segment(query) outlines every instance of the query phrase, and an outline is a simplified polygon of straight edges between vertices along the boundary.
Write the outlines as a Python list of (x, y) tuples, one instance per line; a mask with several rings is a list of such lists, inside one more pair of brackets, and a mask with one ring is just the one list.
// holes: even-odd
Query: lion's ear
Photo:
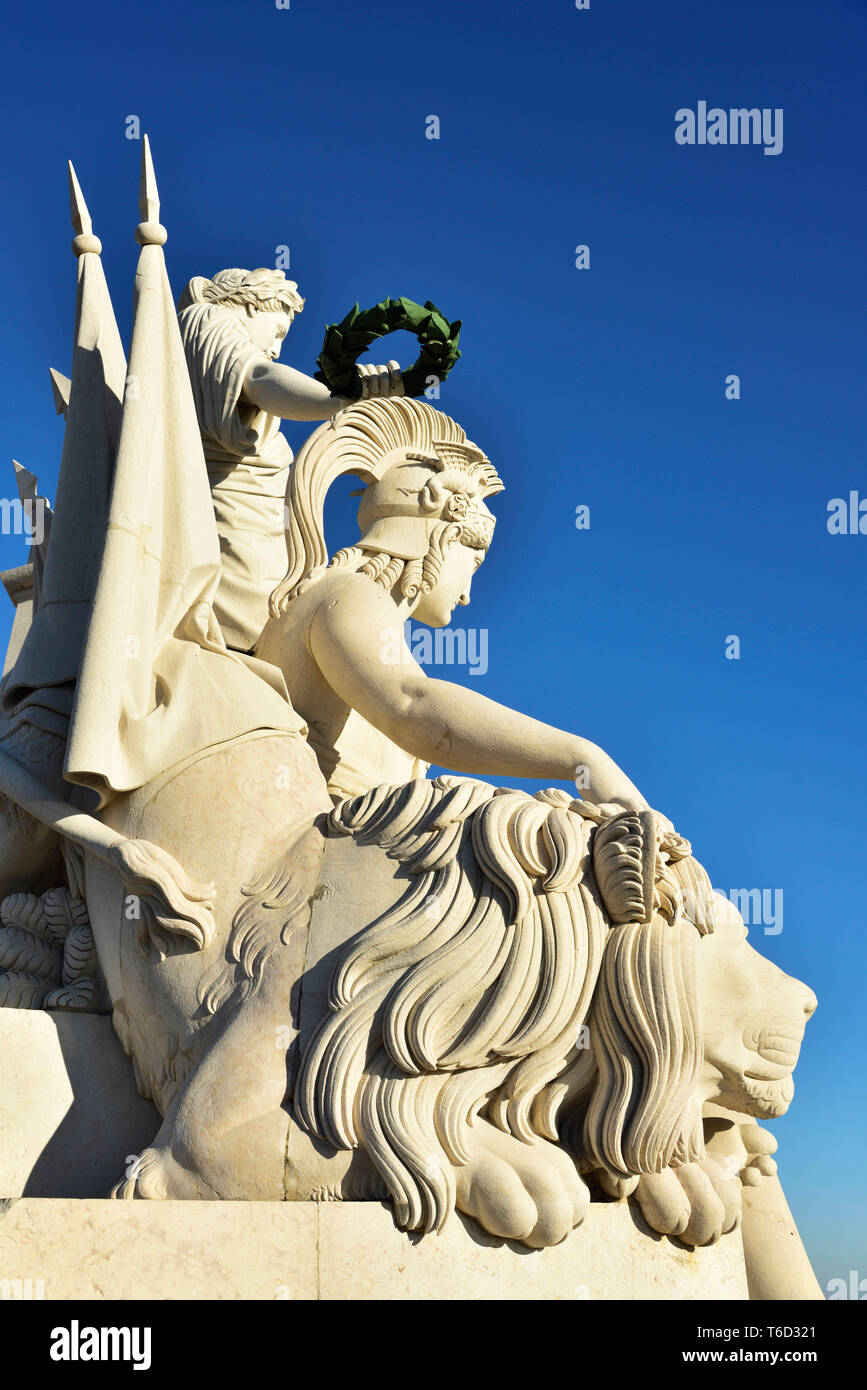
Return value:
[(679, 885), (683, 915), (695, 926), (701, 936), (713, 931), (720, 918), (721, 897), (714, 890), (706, 870), (692, 855), (671, 861), (669, 872)]

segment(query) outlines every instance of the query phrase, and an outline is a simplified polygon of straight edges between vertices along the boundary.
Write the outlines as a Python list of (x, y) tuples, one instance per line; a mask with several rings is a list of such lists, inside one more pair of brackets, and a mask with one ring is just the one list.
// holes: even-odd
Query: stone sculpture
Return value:
[[(389, 1200), (400, 1227), (433, 1233), (457, 1208), (492, 1236), (540, 1249), (565, 1240), (595, 1200), (632, 1199), (651, 1230), (700, 1247), (733, 1230), (750, 1188), (784, 1211), (768, 1134), (755, 1123), (787, 1110), (801, 1037), (815, 997), (750, 947), (739, 913), (715, 893), (689, 845), (598, 746), (423, 673), (403, 641), (407, 617), (443, 627), (463, 602), (495, 532), (488, 500), (504, 487), (493, 464), (455, 421), (426, 402), (403, 397), (396, 363), (367, 372), (367, 398), (350, 405), (272, 359), (302, 300), (279, 272), (229, 270), (186, 287), (177, 320), (168, 287), (153, 167), (144, 141), (136, 310), (129, 360), (124, 359), (81, 190), (71, 181), (79, 276), (75, 353), (57, 505), (30, 628), (0, 690), (2, 815), (0, 1003), (19, 1008), (96, 1009), (104, 995), (140, 1088), (162, 1115), (159, 1133), (114, 1186), (116, 1198), (257, 1201)], [(327, 487), (346, 472), (362, 479), (358, 543), (328, 557), (322, 521)], [(325, 418), (291, 466), (276, 417)], [(580, 776), (581, 797), (549, 786), (532, 795), (486, 784), (485, 774), (570, 782)], [(92, 545), (99, 562), (75, 569), (76, 548)], [(433, 762), (461, 774), (427, 778)]]
[[(286, 281), (284, 271), (261, 268), (251, 272), (238, 269), (221, 270), (212, 280), (197, 276), (187, 285), (179, 301), (179, 321), (206, 459), (221, 550), (221, 583), (213, 606), (228, 646), (244, 651), (254, 648), (265, 622), (269, 596), (285, 574), (283, 503), (293, 455), (279, 429), (279, 417), (308, 421), (329, 418), (349, 403), (315, 380), (275, 362), (294, 318), (305, 306), (294, 281)], [(364, 397), (397, 394), (403, 389), (397, 362), (392, 361), (385, 367), (363, 366)]]

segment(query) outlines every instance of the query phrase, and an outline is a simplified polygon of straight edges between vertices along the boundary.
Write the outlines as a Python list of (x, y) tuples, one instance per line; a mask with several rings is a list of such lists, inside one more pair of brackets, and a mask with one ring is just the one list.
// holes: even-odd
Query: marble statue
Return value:
[[(283, 505), (293, 454), (279, 428), (279, 419), (314, 420), (330, 418), (348, 404), (314, 379), (275, 361), (294, 318), (305, 306), (294, 281), (287, 281), (283, 270), (223, 270), (210, 279), (194, 277), (179, 299), (179, 321), (206, 459), (221, 550), (222, 580), (213, 606), (228, 646), (245, 651), (253, 649), (266, 621), (269, 596), (282, 579), (286, 568)], [(363, 364), (364, 396), (399, 394), (403, 387), (397, 361), (382, 367)]]
[[(302, 300), (282, 272), (230, 270), (188, 284), (176, 314), (167, 278), (153, 164), (144, 140), (135, 318), (128, 360), (122, 350), (81, 189), (71, 180), (79, 290), (62, 471), (38, 602), (0, 690), (0, 1003), (16, 1009), (110, 1010), (115, 1031), (162, 1123), (146, 1149), (116, 1177), (114, 1198), (191, 1201), (389, 1202), (398, 1225), (431, 1239), (458, 1210), (491, 1237), (540, 1250), (577, 1237), (593, 1203), (633, 1202), (650, 1230), (696, 1248), (723, 1240), (753, 1204), (768, 1217), (747, 1253), (761, 1298), (785, 1285), (770, 1229), (788, 1218), (764, 1121), (784, 1113), (793, 1097), (792, 1073), (815, 996), (752, 948), (737, 910), (715, 892), (687, 842), (596, 744), (424, 673), (403, 640), (407, 618), (442, 628), (463, 603), (496, 532), (489, 501), (504, 487), (495, 465), (448, 414), (404, 394), (398, 364), (365, 369), (362, 398), (351, 404), (274, 359)], [(329, 556), (322, 521), (328, 487), (345, 473), (361, 479), (357, 543)], [(321, 420), (293, 463), (278, 418)], [(486, 783), (485, 775), (538, 779), (535, 795)], [(785, 1287), (795, 1297), (817, 1296), (801, 1246), (801, 1274)]]

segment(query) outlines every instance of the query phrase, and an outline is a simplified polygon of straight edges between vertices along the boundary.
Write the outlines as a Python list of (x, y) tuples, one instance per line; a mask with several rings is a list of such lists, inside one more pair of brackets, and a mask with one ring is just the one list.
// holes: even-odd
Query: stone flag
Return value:
[(115, 457), (119, 438), (126, 364), (100, 256), (101, 243), (92, 233), (91, 220), (71, 163), (68, 170), (78, 276), (72, 371), (54, 517), (32, 625), (2, 692), (2, 710), (13, 726), (22, 720), (65, 738), (104, 540)]
[(228, 650), (212, 608), (220, 574), (219, 545), (199, 429), (162, 248), (167, 233), (158, 223), (159, 207), (149, 148), (145, 137), (140, 205), (142, 222), (135, 233), (142, 247), (135, 284), (133, 329), (113, 488), (100, 571), (80, 670), (64, 774), (67, 780), (95, 789), (103, 805), (114, 792), (134, 789), (202, 750), (260, 729), (306, 733), (303, 721), (294, 713), (278, 669)]

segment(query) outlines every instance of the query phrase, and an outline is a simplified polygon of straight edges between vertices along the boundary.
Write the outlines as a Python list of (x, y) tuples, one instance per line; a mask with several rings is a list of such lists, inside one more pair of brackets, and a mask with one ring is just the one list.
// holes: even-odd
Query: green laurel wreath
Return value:
[(340, 323), (327, 326), (321, 352), (316, 361), (320, 369), (314, 377), (327, 385), (333, 395), (355, 400), (362, 395), (362, 385), (357, 366), (357, 358), (377, 339), (399, 330), (408, 330), (417, 336), (421, 350), (417, 361), (402, 374), (406, 396), (422, 396), (432, 375), (442, 382), (461, 355), (458, 346), (462, 321), (450, 323), (429, 300), (422, 306), (402, 296), (398, 299), (387, 299), (365, 311), (360, 311), (357, 303)]

